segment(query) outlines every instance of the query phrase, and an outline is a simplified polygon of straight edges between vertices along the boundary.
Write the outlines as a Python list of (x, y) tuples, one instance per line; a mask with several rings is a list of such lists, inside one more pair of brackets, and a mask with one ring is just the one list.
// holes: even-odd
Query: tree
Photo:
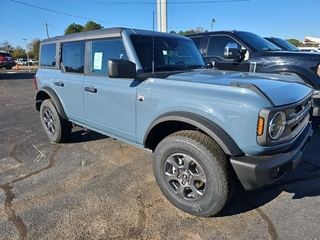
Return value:
[(39, 59), (39, 53), (40, 43), (40, 39), (38, 38), (33, 39), (29, 44), (28, 42), (27, 46), (28, 54), (30, 59)]
[(83, 26), (82, 32), (93, 30), (101, 29), (104, 27), (99, 24), (92, 21), (88, 21), (84, 27)]
[(81, 32), (83, 28), (83, 26), (79, 24), (72, 23), (72, 24), (68, 26), (65, 30), (65, 34), (64, 32), (65, 35), (75, 33)]
[(193, 34), (197, 32), (196, 31), (192, 29), (191, 30), (183, 31), (179, 31), (178, 34), (181, 35)]
[(287, 39), (285, 40), (292, 44), (296, 46), (297, 47), (301, 45), (302, 44), (299, 40), (295, 39)]
[(40, 40), (38, 39), (34, 39), (33, 49), (34, 57), (32, 58), (39, 59), (39, 54), (40, 44)]
[(21, 48), (23, 47), (17, 46), (14, 50), (12, 54), (12, 55), (15, 59), (20, 58), (24, 58), (26, 57), (26, 53), (25, 49)]
[(92, 21), (88, 21), (85, 26), (81, 26), (83, 25), (73, 23), (66, 28), (65, 31), (65, 35), (75, 33), (83, 32), (93, 30), (100, 29), (104, 28), (101, 25)]
[(1, 42), (0, 51), (8, 53), (12, 54), (11, 53), (13, 52), (14, 48), (10, 45), (8, 41), (4, 41), (2, 44)]

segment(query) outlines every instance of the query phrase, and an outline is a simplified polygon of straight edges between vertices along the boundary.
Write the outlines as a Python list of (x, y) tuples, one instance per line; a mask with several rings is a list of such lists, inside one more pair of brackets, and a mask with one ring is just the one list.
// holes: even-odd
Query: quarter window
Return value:
[(121, 39), (106, 39), (108, 40), (104, 40), (94, 41), (92, 42), (91, 57), (91, 74), (96, 75), (100, 75), (107, 76), (108, 74), (108, 70), (107, 63), (109, 59), (124, 59), (128, 60), (123, 43)]
[(84, 55), (85, 43), (83, 42), (73, 42), (69, 43), (64, 43), (62, 46), (62, 70), (66, 72), (77, 73), (84, 73)]
[(55, 67), (56, 65), (56, 44), (52, 43), (54, 44), (45, 44), (41, 46), (41, 50), (40, 61), (39, 65), (42, 67)]

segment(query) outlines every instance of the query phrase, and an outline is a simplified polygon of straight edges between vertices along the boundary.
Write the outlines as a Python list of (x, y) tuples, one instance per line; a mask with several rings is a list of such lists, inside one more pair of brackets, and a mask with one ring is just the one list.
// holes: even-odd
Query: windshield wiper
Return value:
[(264, 48), (259, 51), (280, 51), (278, 49)]
[[(162, 65), (160, 66), (156, 66), (155, 65), (154, 70), (163, 70), (167, 71), (174, 70), (182, 70), (186, 69), (186, 66), (170, 65)], [(153, 69), (151, 68), (146, 68), (143, 70), (150, 71)]]
[(192, 69), (197, 69), (200, 68), (198, 69), (205, 68), (204, 65), (190, 65), (186, 66), (187, 68)]

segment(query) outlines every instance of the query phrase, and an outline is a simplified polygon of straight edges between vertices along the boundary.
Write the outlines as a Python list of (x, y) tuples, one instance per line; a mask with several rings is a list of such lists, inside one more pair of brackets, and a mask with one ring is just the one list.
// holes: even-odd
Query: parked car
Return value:
[(278, 181), (287, 172), (295, 168), (300, 160), (305, 147), (313, 132), (309, 121), (313, 90), (310, 86), (293, 76), (269, 74), (232, 72), (206, 69), (201, 55), (193, 42), (188, 38), (172, 34), (134, 29), (112, 28), (65, 35), (43, 40), (40, 45), (40, 60), (34, 83), (37, 90), (34, 107), (39, 111), (41, 124), (51, 142), (59, 143), (68, 141), (73, 126), (81, 126), (153, 152), (153, 169), (157, 183), (168, 200), (181, 210), (197, 216), (211, 216), (217, 214), (226, 204), (232, 195), (237, 177), (247, 191)]
[(301, 51), (301, 49), (300, 49), (294, 45), (287, 41), (283, 39), (274, 37), (264, 37), (264, 38), (278, 47), (282, 50), (285, 51)]
[(25, 58), (18, 58), (16, 61), (16, 62), (18, 65), (27, 66), (27, 65), (31, 65), (34, 63), (32, 61)]
[(0, 52), (0, 68), (12, 69), (12, 67), (16, 65), (16, 64), (13, 57), (8, 53), (6, 53)]
[(37, 65), (38, 63), (38, 59), (30, 59), (29, 62), (33, 65)]
[[(297, 76), (302, 80), (313, 87), (318, 93), (320, 89), (320, 54), (289, 51), (283, 51), (272, 43), (260, 36), (251, 32), (239, 31), (224, 31), (206, 32), (187, 35), (193, 40), (200, 51), (207, 65), (222, 70), (227, 70), (247, 72), (257, 72), (283, 74)], [(314, 97), (313, 116), (320, 116), (320, 98)]]
[(319, 53), (320, 51), (320, 47), (300, 47), (298, 48), (302, 51), (309, 52)]

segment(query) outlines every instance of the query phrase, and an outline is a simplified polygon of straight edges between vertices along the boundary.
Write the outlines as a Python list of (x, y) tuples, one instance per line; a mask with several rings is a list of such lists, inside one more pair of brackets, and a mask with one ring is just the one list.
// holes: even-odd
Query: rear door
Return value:
[(83, 91), (84, 69), (85, 43), (84, 40), (80, 42), (73, 42), (63, 43), (61, 46), (61, 54), (60, 73), (55, 77), (54, 82), (55, 91), (58, 95), (65, 111), (69, 119), (79, 124), (85, 124), (85, 118), (83, 100)]

